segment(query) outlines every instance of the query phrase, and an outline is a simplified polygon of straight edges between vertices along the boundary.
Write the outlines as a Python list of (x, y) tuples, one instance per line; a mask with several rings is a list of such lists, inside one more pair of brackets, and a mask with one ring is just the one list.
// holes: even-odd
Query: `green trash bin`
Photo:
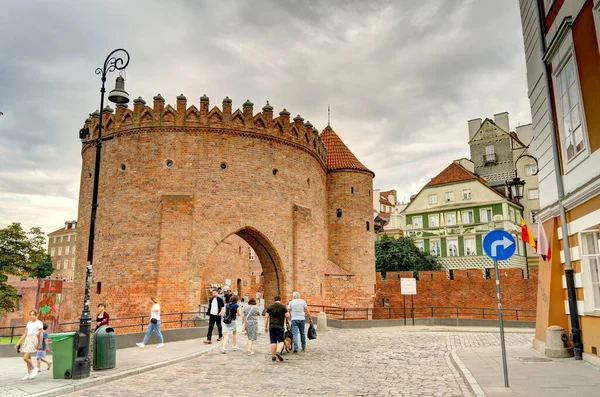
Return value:
[(53, 379), (71, 379), (73, 372), (73, 366), (76, 355), (76, 351), (74, 348), (74, 337), (78, 332), (66, 332), (62, 333), (50, 334), (49, 337), (52, 341), (52, 357)]
[(108, 369), (116, 367), (116, 334), (114, 328), (107, 326), (101, 326), (95, 331), (94, 336), (93, 359), (93, 369)]

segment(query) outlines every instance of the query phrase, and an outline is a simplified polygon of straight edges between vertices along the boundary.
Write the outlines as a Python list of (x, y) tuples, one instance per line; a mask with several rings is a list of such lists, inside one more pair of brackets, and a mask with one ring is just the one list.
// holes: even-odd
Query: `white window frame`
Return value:
[(600, 48), (600, 0), (594, 0), (593, 11), (594, 22), (597, 40), (599, 48)]
[[(464, 253), (465, 256), (473, 256), (477, 255), (477, 246), (476, 237), (474, 236), (468, 236), (470, 237), (465, 236), (463, 239), (463, 243)], [(467, 241), (473, 241), (473, 246), (471, 251), (470, 247), (467, 246)]]
[[(522, 256), (526, 256), (524, 254), (524, 243), (521, 235), (518, 235), (515, 241), (517, 242), (517, 249), (518, 255)], [(515, 236), (512, 237), (515, 238)]]
[[(412, 218), (412, 222), (413, 228), (418, 229), (422, 229), (423, 227), (423, 217), (421, 216), (413, 216)], [(419, 219), (419, 223), (418, 227), (415, 223), (415, 220)]]
[[(473, 210), (464, 210), (466, 211), (461, 211), (461, 224), (474, 224), (474, 214)], [(465, 213), (470, 213), (471, 221), (472, 222), (465, 222)]]
[[(492, 208), (481, 208), (480, 211), (480, 223), (488, 223), (493, 221), (493, 213)], [(483, 214), (486, 213), (486, 215), (489, 210), (489, 219), (485, 220), (483, 220)]]
[[(428, 215), (428, 226), (429, 228), (436, 227), (440, 227), (440, 223), (439, 214), (432, 214)], [(432, 225), (431, 219), (436, 219), (436, 225)]]
[(53, 256), (55, 255), (55, 248), (53, 247), (52, 246), (50, 255)]
[(65, 259), (63, 263), (63, 265), (64, 269), (68, 269), (68, 261), (69, 263), (68, 259)]
[(544, 0), (544, 12), (546, 16), (550, 13), (549, 12), (551, 9), (554, 2), (554, 0)]
[[(530, 188), (532, 189), (528, 189), (527, 196), (528, 200), (539, 200), (539, 188)], [(534, 197), (532, 197), (532, 194), (534, 194)]]
[(254, 261), (255, 259), (255, 254), (253, 249), (251, 248), (253, 247), (249, 247), (249, 259), (250, 261)]
[(415, 241), (414, 243), (417, 249), (422, 252), (424, 251), (424, 241), (422, 240), (417, 240), (419, 241)]
[(453, 202), (454, 200), (454, 191), (450, 191), (445, 193), (446, 201), (447, 202)]
[(61, 263), (61, 262), (59, 259), (57, 262), (57, 267), (55, 268), (60, 269)]
[(508, 217), (511, 222), (515, 221), (514, 220), (514, 209), (511, 207), (509, 207), (508, 212)]
[(432, 205), (436, 204), (438, 203), (437, 194), (429, 194), (428, 199), (429, 204)]
[(486, 145), (485, 150), (486, 151), (486, 155), (491, 155), (495, 154), (495, 149), (494, 145)]
[[(592, 275), (593, 271), (591, 259), (596, 259), (596, 268), (600, 268), (600, 246), (598, 226), (595, 226), (594, 229), (580, 232), (579, 235), (581, 259), (581, 268), (584, 297), (584, 308), (585, 312), (598, 314), (600, 311), (600, 283), (594, 283)], [(596, 242), (596, 247), (589, 246), (586, 237), (590, 235)]]
[[(553, 86), (555, 94), (555, 104), (557, 112), (557, 121), (560, 139), (561, 156), (565, 174), (567, 174), (590, 155), (588, 130), (586, 124), (585, 111), (581, 92), (581, 88), (572, 35), (572, 31), (570, 27), (566, 27), (567, 31), (560, 40), (562, 40), (551, 57)], [(567, 156), (566, 133), (564, 125), (562, 99), (562, 91), (560, 83), (560, 76), (571, 60), (573, 64), (574, 79), (577, 86), (576, 94), (580, 108), (581, 128), (581, 132), (583, 139), (583, 149), (569, 160)], [(562, 32), (558, 31), (557, 37)]]
[(72, 248), (72, 255), (75, 255), (76, 245), (73, 245)]
[[(430, 252), (432, 256), (439, 257), (441, 256), (441, 240), (437, 239), (435, 240), (430, 240), (429, 242), (430, 248)], [(438, 245), (438, 249), (434, 251), (432, 248), (435, 242)]]
[[(445, 213), (445, 216), (446, 226), (455, 226), (457, 225), (457, 221), (456, 212), (448, 212), (450, 213)], [(450, 219), (453, 219), (453, 222), (450, 222)], [(449, 219), (449, 215), (453, 217)]]
[(469, 189), (463, 189), (462, 194), (463, 200), (471, 200), (471, 190)]
[(65, 255), (69, 255), (70, 250), (70, 246), (66, 246), (65, 249)]
[(537, 171), (537, 166), (534, 164), (529, 164), (525, 165), (525, 175), (528, 176), (533, 176)]
[(59, 256), (62, 255), (62, 247), (58, 247), (58, 254)]
[[(450, 238), (446, 240), (447, 250), (447, 256), (450, 257), (454, 257), (459, 256), (459, 247), (458, 238)], [(453, 250), (451, 249), (451, 245), (453, 245), (455, 249)]]

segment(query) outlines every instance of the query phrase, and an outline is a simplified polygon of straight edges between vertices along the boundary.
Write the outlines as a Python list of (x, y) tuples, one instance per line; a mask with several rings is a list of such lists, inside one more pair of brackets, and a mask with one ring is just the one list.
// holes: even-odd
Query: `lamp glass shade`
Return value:
[(109, 92), (108, 100), (116, 104), (126, 104), (130, 101), (129, 96), (124, 87), (125, 82), (123, 77), (119, 76), (116, 79), (115, 88)]
[(509, 183), (510, 188), (512, 197), (517, 200), (520, 200), (523, 196), (525, 181), (521, 180), (519, 179), (521, 178), (516, 177), (510, 182)]

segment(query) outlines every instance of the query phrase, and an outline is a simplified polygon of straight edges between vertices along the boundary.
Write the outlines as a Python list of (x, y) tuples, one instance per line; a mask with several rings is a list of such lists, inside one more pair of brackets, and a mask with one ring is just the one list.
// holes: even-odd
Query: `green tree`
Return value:
[(392, 238), (385, 234), (375, 244), (376, 271), (384, 273), (388, 272), (411, 271), (417, 276), (418, 271), (435, 270), (440, 270), (441, 266), (433, 256), (429, 253), (420, 251), (415, 245), (413, 240), (410, 237)]
[(34, 269), (30, 276), (35, 278), (42, 279), (47, 277), (51, 275), (54, 270), (52, 260), (50, 255), (46, 254), (42, 262), (36, 264)]
[(17, 296), (17, 292), (15, 288), (6, 284), (7, 275), (27, 275), (32, 273), (38, 263), (42, 263), (46, 258), (45, 244), (46, 240), (42, 231), (37, 227), (31, 228), (29, 232), (25, 232), (19, 223), (13, 223), (4, 229), (0, 229), (0, 314), (14, 309)]

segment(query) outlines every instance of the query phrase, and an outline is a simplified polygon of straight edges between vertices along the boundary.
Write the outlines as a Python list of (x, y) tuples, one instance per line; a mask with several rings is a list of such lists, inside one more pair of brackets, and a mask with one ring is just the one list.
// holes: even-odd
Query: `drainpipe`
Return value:
[[(560, 222), (562, 230), (562, 238), (564, 247), (565, 267), (565, 275), (567, 288), (571, 327), (571, 338), (574, 348), (574, 356), (575, 360), (582, 360), (583, 345), (581, 339), (581, 334), (574, 281), (574, 271), (571, 260), (567, 221), (563, 200), (565, 195), (563, 179), (561, 172), (560, 156), (557, 139), (557, 135), (552, 104), (553, 104), (550, 88), (552, 82), (550, 76), (549, 66), (548, 62), (542, 60), (544, 64), (543, 73), (546, 80), (546, 87), (545, 91), (546, 99), (549, 105), (548, 113), (551, 132), (552, 147), (558, 198), (558, 204), (560, 216)], [(534, 1), (537, 8), (541, 50), (542, 58), (547, 49), (545, 37), (544, 18), (541, 0)]]

